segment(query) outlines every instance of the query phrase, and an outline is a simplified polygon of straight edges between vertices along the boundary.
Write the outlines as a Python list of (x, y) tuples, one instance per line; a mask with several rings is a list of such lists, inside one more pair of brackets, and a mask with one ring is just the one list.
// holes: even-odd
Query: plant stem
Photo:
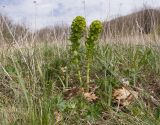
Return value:
[[(76, 63), (75, 63), (77, 68), (79, 81), (81, 86), (82, 86), (82, 77), (81, 73), (80, 62), (78, 58), (76, 54), (75, 56), (77, 57), (76, 59)], [(76, 53), (78, 54), (78, 52)]]
[(78, 68), (78, 75), (80, 84), (82, 87), (82, 78), (81, 75), (82, 77), (79, 65)]
[(90, 59), (88, 57), (87, 68), (87, 77), (86, 75), (87, 79), (86, 78), (87, 85), (87, 89), (88, 87), (88, 85), (90, 81)]

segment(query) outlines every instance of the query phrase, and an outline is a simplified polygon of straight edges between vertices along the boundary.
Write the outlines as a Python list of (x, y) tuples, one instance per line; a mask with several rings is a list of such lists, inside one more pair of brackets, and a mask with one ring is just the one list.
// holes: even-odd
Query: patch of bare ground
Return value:
[(145, 94), (146, 92), (148, 96), (145, 96), (143, 97), (145, 102), (147, 103), (145, 104), (153, 108), (157, 107), (160, 103), (160, 79), (154, 75), (152, 74), (150, 74), (147, 78), (148, 83), (145, 84), (147, 85), (143, 85), (143, 90), (144, 88)]

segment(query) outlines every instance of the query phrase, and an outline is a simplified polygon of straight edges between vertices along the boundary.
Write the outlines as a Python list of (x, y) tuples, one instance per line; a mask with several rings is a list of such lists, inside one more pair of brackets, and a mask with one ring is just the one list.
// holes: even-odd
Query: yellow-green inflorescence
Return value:
[(80, 82), (82, 83), (82, 81), (80, 69), (79, 63), (80, 61), (80, 55), (79, 50), (80, 44), (80, 40), (83, 36), (86, 29), (86, 22), (85, 18), (81, 16), (77, 16), (73, 21), (71, 27), (71, 34), (70, 38), (71, 44), (71, 60), (73, 64), (75, 64), (78, 69), (78, 73)]

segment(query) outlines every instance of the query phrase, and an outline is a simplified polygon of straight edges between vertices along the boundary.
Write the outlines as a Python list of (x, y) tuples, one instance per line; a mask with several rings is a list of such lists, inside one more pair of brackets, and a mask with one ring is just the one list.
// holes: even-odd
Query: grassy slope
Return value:
[[(92, 81), (99, 87), (96, 92), (98, 99), (96, 102), (87, 102), (81, 94), (74, 96), (66, 101), (63, 93), (66, 89), (75, 86), (80, 86), (76, 74), (76, 69), (72, 66), (68, 64), (69, 58), (67, 50), (61, 49), (50, 45), (46, 45), (39, 47), (32, 48), (14, 49), (4, 50), (3, 48), (0, 52), (0, 119), (0, 124), (4, 125), (8, 124), (37, 125), (51, 125), (55, 124), (66, 125), (85, 125), (89, 124), (108, 125), (156, 125), (160, 124), (160, 107), (154, 103), (152, 97), (153, 97), (159, 105), (159, 93), (160, 87), (159, 83), (160, 79), (159, 77), (160, 73), (160, 56), (158, 47), (129, 45), (115, 45), (106, 45), (102, 47), (97, 47), (95, 56), (91, 72), (92, 76), (91, 77)], [(139, 94), (139, 98), (130, 105), (118, 112), (116, 110), (116, 106), (113, 105), (112, 92), (114, 88), (121, 86), (120, 82), (122, 78), (128, 78), (131, 84), (130, 87), (136, 87), (140, 89)], [(66, 72), (61, 69), (67, 65), (69, 65), (69, 70)], [(83, 67), (83, 78), (85, 83), (85, 67)], [(81, 64), (85, 65), (84, 60)]]

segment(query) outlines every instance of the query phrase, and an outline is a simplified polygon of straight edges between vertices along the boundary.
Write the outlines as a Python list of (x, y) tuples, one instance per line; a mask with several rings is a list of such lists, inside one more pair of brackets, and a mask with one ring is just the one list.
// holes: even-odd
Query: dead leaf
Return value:
[(131, 93), (126, 89), (123, 87), (120, 89), (118, 89), (114, 91), (113, 96), (114, 97), (116, 98), (114, 99), (121, 100), (126, 99)]
[(113, 94), (114, 99), (115, 99), (118, 104), (118, 105), (125, 106), (129, 105), (134, 99), (135, 97), (137, 100), (138, 96), (138, 92), (131, 90), (125, 89), (127, 88), (121, 87), (123, 88), (117, 89), (115, 90)]
[(56, 123), (57, 123), (61, 121), (62, 121), (63, 117), (61, 113), (57, 111), (54, 112)]
[(88, 92), (87, 92), (83, 93), (83, 94), (87, 101), (92, 102), (98, 99), (98, 98), (95, 94), (90, 92), (91, 93)]

